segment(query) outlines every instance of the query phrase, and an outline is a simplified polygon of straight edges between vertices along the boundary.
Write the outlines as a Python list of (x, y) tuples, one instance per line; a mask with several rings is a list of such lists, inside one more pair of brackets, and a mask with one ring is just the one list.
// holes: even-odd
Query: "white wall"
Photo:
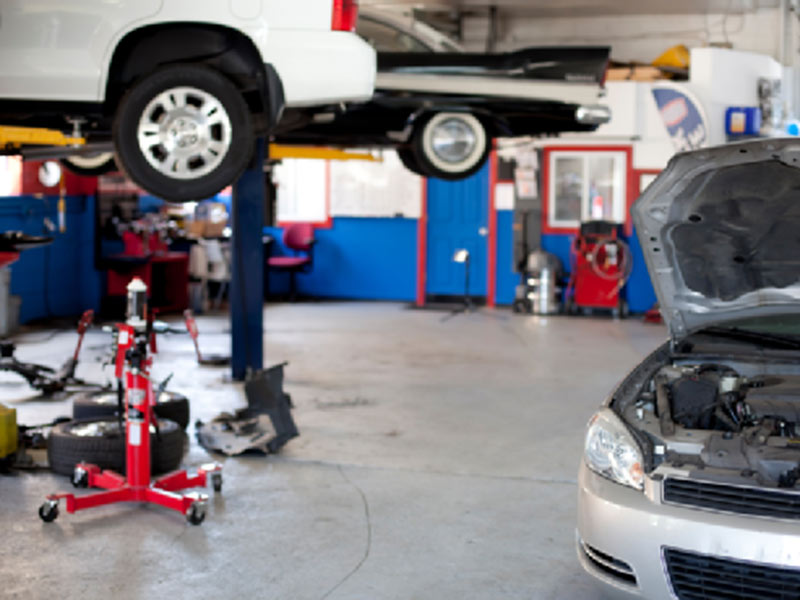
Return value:
[(771, 57), (743, 52), (712, 48), (699, 48), (691, 50), (691, 62), (690, 87), (697, 95), (703, 105), (709, 120), (709, 138), (712, 144), (725, 143), (725, 112), (729, 106), (759, 106), (757, 83), (760, 77), (781, 79), (783, 71), (781, 65)]
[[(779, 59), (781, 50), (780, 9), (761, 9), (756, 12), (742, 15), (648, 15), (596, 17), (540, 18), (509, 18), (501, 16), (498, 51), (511, 50), (527, 46), (572, 44), (611, 45), (614, 60), (650, 62), (674, 44), (684, 44), (688, 47), (702, 47), (713, 43), (730, 42), (735, 49), (761, 53)], [(485, 51), (489, 19), (485, 17), (468, 17), (463, 24), (464, 46), (473, 51)]]

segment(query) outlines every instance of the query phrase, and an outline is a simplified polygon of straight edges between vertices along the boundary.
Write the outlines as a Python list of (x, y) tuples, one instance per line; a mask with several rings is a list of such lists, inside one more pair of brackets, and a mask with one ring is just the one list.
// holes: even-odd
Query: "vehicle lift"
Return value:
[(148, 287), (137, 277), (128, 286), (127, 322), (115, 324), (115, 374), (119, 380), (125, 375), (126, 476), (85, 463), (77, 464), (71, 481), (75, 488), (100, 488), (104, 490), (92, 494), (80, 496), (64, 492), (49, 495), (39, 509), (39, 517), (46, 522), (54, 521), (59, 513), (59, 502), (64, 499), (68, 513), (119, 502), (142, 502), (156, 504), (183, 513), (190, 524), (199, 525), (205, 519), (208, 495), (200, 492), (178, 493), (183, 489), (207, 486), (210, 479), (216, 493), (222, 490), (222, 466), (217, 463), (202, 466), (194, 476), (181, 469), (151, 482), (150, 434), (155, 398), (149, 374), (152, 358), (147, 356), (148, 345), (151, 337), (148, 325), (146, 297)]

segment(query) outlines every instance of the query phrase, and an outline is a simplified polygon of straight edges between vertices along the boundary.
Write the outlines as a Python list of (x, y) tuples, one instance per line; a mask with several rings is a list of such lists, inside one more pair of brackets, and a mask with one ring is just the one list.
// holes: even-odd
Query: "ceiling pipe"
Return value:
[(486, 53), (494, 53), (496, 50), (498, 34), (498, 12), (496, 4), (489, 7), (489, 23), (486, 48)]

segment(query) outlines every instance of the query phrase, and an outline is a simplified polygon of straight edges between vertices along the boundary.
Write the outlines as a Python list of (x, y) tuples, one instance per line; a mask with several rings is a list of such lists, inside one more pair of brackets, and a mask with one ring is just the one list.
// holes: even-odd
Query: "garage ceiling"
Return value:
[(433, 0), (426, 1), (412, 0), (362, 0), (361, 4), (365, 6), (396, 7), (404, 6), (429, 11), (453, 11), (482, 12), (491, 6), (496, 6), (499, 11), (505, 14), (544, 18), (622, 15), (697, 14), (747, 13), (761, 9), (776, 8), (780, 6), (782, 0), (637, 0), (636, 2), (607, 0)]

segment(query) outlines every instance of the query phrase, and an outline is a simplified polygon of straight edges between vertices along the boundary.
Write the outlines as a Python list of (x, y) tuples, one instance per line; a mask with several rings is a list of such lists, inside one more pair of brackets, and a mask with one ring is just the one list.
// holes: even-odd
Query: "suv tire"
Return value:
[(250, 161), (254, 143), (253, 126), (250, 111), (240, 92), (224, 75), (209, 67), (197, 64), (177, 64), (162, 68), (140, 79), (123, 97), (118, 107), (113, 126), (113, 138), (118, 164), (134, 182), (156, 196), (173, 201), (194, 201), (213, 196), (238, 177)]

